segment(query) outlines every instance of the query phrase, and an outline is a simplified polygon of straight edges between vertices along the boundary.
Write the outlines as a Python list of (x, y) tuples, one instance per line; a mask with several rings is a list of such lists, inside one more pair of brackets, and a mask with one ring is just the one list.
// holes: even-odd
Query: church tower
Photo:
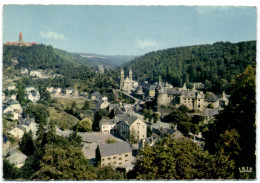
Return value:
[(19, 38), (19, 45), (22, 45), (23, 44), (23, 40), (22, 33), (20, 31)]
[(120, 89), (123, 90), (124, 80), (124, 71), (122, 67), (121, 71), (120, 80)]
[(132, 68), (130, 68), (129, 73), (129, 78), (132, 82)]

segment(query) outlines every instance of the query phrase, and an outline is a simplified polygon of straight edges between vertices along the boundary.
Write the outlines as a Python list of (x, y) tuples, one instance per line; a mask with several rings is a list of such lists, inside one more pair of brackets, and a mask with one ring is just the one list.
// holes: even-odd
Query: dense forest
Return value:
[(232, 43), (228, 42), (217, 42), (212, 45), (202, 45), (172, 48), (149, 53), (135, 59), (130, 62), (123, 65), (124, 68), (132, 67), (133, 71), (133, 77), (138, 81), (145, 81), (154, 82), (158, 81), (159, 76), (161, 76), (163, 80), (168, 82), (176, 86), (181, 86), (184, 82), (188, 84), (194, 82), (201, 82), (205, 84), (205, 89), (219, 93), (226, 89), (229, 83), (234, 80), (236, 76), (244, 71), (249, 64), (254, 64), (256, 61), (256, 41), (249, 41), (247, 42)]

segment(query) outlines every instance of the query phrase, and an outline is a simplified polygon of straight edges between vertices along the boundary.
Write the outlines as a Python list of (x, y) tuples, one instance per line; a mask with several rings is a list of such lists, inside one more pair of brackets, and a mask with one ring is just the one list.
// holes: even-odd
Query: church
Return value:
[(132, 68), (130, 68), (129, 73), (129, 77), (128, 75), (125, 79), (124, 76), (124, 71), (125, 70), (121, 69), (120, 82), (120, 89), (129, 93), (133, 90), (138, 86), (138, 82), (133, 81), (132, 76)]

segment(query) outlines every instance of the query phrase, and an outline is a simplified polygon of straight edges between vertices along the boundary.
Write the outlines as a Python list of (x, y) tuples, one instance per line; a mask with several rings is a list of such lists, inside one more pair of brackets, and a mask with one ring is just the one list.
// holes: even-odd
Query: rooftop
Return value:
[(116, 142), (118, 143), (108, 144), (103, 144), (99, 145), (99, 147), (100, 153), (102, 157), (105, 156), (109, 156), (119, 154), (128, 153), (133, 151), (131, 149), (129, 143), (125, 142)]

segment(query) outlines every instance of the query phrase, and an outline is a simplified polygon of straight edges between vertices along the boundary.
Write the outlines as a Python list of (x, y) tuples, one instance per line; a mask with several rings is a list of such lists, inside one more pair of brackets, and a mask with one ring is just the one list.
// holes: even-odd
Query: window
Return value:
[(122, 165), (122, 163), (119, 163), (119, 165)]
[(113, 162), (113, 164), (116, 164), (116, 162)]
[(106, 160), (104, 159), (103, 157), (102, 161)]
[(119, 160), (122, 160), (122, 158), (119, 158)]
[(128, 160), (125, 160), (126, 163)]
[(108, 160), (111, 160), (111, 158), (108, 158)]
[(114, 159), (116, 159), (115, 155), (113, 158)]
[(108, 163), (108, 165), (111, 165), (111, 163)]
[(126, 154), (125, 157), (128, 157), (128, 154)]

